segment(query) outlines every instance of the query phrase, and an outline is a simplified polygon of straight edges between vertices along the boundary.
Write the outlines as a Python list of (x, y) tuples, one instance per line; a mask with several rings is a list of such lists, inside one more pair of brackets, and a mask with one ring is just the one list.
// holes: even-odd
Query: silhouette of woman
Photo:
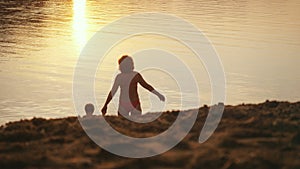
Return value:
[(139, 83), (140, 85), (154, 94), (158, 96), (158, 97), (161, 101), (165, 101), (165, 97), (157, 91), (143, 79), (142, 75), (134, 70), (134, 64), (133, 60), (130, 56), (126, 55), (124, 55), (118, 60), (120, 73), (116, 76), (114, 83), (111, 90), (108, 95), (105, 103), (102, 109), (101, 110), (102, 114), (105, 115), (107, 111), (107, 106), (110, 102), (118, 89), (119, 86), (121, 91), (120, 93), (118, 113), (118, 115), (121, 115), (125, 117), (129, 117), (129, 112), (131, 116), (137, 116), (141, 115), (142, 112), (139, 98), (137, 90), (137, 84)]

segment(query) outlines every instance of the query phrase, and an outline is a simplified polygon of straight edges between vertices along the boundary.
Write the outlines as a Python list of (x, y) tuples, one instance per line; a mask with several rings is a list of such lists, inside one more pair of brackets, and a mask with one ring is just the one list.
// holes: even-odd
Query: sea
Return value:
[[(105, 27), (125, 17), (142, 14), (138, 19), (151, 22), (151, 15), (143, 15), (153, 13), (172, 16), (189, 23), (198, 29), (207, 39), (210, 45), (214, 49), (225, 79), (225, 84), (220, 84), (225, 90), (225, 105), (235, 105), (245, 103), (259, 103), (268, 100), (274, 100), (295, 102), (300, 100), (300, 0), (294, 0), (178, 0), (62, 0), (0, 0), (0, 124), (18, 120), (36, 117), (49, 118), (56, 118), (83, 115), (84, 104), (80, 113), (74, 109), (74, 74), (78, 61), (87, 45), (94, 36)], [(123, 55), (129, 55), (134, 58), (136, 70), (143, 76), (145, 80), (166, 97), (166, 101), (162, 102), (154, 95), (141, 87), (138, 89), (144, 113), (160, 111), (189, 109), (212, 104), (213, 90), (211, 77), (206, 66), (191, 49), (180, 41), (160, 34), (145, 33), (129, 37), (112, 47), (110, 51), (104, 56), (98, 56), (104, 58), (98, 65), (96, 73), (88, 76), (94, 76), (94, 85), (95, 101), (86, 100), (92, 102), (96, 108), (95, 114), (99, 114), (99, 110), (102, 106), (118, 72), (118, 59)], [(191, 34), (187, 24), (170, 24), (170, 30), (176, 31), (178, 35)], [(108, 108), (108, 115), (115, 115), (118, 108), (118, 92)], [(141, 30), (144, 25), (134, 25), (125, 22), (119, 25), (120, 30), (136, 29)], [(182, 90), (182, 82), (186, 84), (195, 83), (197, 87), (197, 91)], [(184, 80), (186, 76), (194, 77), (194, 82)], [(162, 24), (169, 24), (170, 20), (165, 20), (157, 21)], [(193, 36), (186, 36), (187, 41), (195, 40)], [(165, 69), (154, 65), (161, 62)], [(119, 33), (115, 31), (110, 31), (112, 37)], [(94, 48), (101, 49), (102, 45), (95, 44)], [(190, 76), (182, 67), (189, 71)]]

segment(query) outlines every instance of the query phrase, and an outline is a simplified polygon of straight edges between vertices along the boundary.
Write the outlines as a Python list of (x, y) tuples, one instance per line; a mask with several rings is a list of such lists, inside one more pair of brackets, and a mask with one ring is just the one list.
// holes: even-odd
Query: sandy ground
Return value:
[[(152, 157), (139, 159), (124, 158), (110, 153), (101, 148), (90, 139), (83, 130), (76, 117), (46, 120), (47, 119), (37, 118), (8, 123), (0, 128), (0, 169), (27, 168), (91, 168), (132, 169), (177, 169), (181, 168), (188, 169), (204, 168), (223, 169), (300, 169), (300, 102), (294, 103), (272, 101), (268, 101), (260, 104), (245, 104), (234, 106), (226, 106), (221, 122), (215, 132), (209, 140), (202, 144), (198, 143), (199, 132), (203, 126), (208, 110), (207, 106), (199, 109), (189, 110), (196, 113), (199, 112), (196, 122), (189, 134), (174, 148), (160, 155)], [(144, 124), (137, 124), (118, 117), (109, 116), (105, 118), (113, 127), (122, 133), (135, 137), (147, 137), (156, 135), (166, 130), (174, 121), (178, 115), (178, 111), (165, 112), (156, 120), (150, 123)]]

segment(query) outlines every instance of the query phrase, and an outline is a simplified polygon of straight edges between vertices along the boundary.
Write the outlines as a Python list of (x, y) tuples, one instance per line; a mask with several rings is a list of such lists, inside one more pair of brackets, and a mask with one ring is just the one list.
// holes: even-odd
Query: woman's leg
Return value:
[(121, 106), (119, 106), (118, 112), (118, 116), (122, 116), (126, 118), (130, 117), (129, 116), (129, 111), (125, 108)]
[(131, 116), (137, 117), (135, 116), (141, 116), (142, 115), (142, 111), (141, 106), (139, 103), (131, 112)]

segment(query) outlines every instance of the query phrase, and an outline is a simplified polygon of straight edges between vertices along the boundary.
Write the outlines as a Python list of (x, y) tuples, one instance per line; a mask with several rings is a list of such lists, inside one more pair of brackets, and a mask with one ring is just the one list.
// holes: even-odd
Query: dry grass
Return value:
[[(94, 142), (90, 140), (81, 127), (76, 117), (71, 117), (60, 119), (47, 120), (39, 118), (8, 123), (0, 128), (0, 169), (27, 168), (88, 168), (135, 169), (170, 168), (174, 169), (178, 168), (191, 169), (198, 168), (233, 169), (254, 169), (280, 168), (287, 169), (300, 169), (300, 103), (294, 103), (270, 101), (261, 104), (246, 104), (235, 106), (226, 106), (222, 119), (217, 129), (211, 138), (206, 142), (202, 144), (198, 144), (199, 131), (200, 131), (207, 114), (208, 109), (204, 107), (192, 110), (196, 113), (199, 111), (197, 121), (188, 135), (175, 147), (171, 150), (160, 155), (153, 157), (141, 159), (132, 159), (120, 157), (112, 154), (98, 147)], [(106, 119), (114, 128), (127, 135), (135, 137), (147, 137), (156, 135), (168, 129), (177, 117), (178, 111), (174, 112), (165, 112), (156, 120), (147, 124), (140, 124), (134, 123), (119, 117), (106, 117)]]

